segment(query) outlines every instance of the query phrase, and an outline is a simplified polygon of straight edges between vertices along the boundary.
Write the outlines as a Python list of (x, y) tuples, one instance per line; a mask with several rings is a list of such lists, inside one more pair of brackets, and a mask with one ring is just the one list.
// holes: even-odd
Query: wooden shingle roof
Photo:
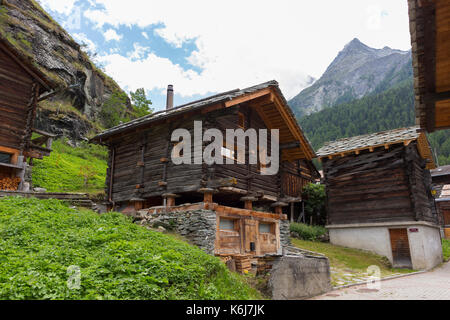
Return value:
[(391, 145), (401, 144), (408, 145), (413, 141), (417, 141), (419, 152), (422, 158), (427, 160), (428, 163), (427, 168), (432, 169), (436, 167), (430, 146), (427, 138), (425, 134), (418, 126), (413, 126), (415, 127), (403, 128), (364, 135), (341, 139), (336, 141), (326, 143), (317, 153), (319, 159), (326, 158), (326, 157), (331, 158), (338, 156), (345, 156), (351, 154), (359, 154), (361, 151), (366, 150), (373, 152), (375, 148), (382, 147), (388, 150)]
[(278, 82), (274, 80), (244, 89), (238, 89), (218, 94), (167, 110), (160, 111), (112, 128), (105, 131), (93, 138), (92, 141), (98, 143), (103, 143), (124, 133), (131, 132), (136, 130), (147, 129), (156, 122), (162, 121), (169, 122), (174, 120), (180, 116), (197, 112), (209, 112), (213, 107), (222, 108), (229, 108), (244, 103), (253, 106), (269, 129), (280, 129), (280, 144), (285, 144), (298, 143), (298, 146), (283, 151), (283, 159), (290, 161), (301, 159), (306, 159), (311, 160), (317, 156), (309, 141), (303, 132), (279, 87)]

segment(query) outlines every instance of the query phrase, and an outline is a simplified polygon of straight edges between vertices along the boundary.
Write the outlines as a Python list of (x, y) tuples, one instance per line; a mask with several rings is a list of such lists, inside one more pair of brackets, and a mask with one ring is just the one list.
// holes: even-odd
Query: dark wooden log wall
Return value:
[[(228, 165), (223, 165), (216, 165), (214, 169), (216, 178), (236, 178), (237, 184), (235, 187), (241, 189), (249, 191), (251, 193), (262, 192), (266, 195), (273, 196), (280, 196), (280, 175), (269, 176), (261, 175), (259, 165), (242, 164)], [(258, 131), (260, 129), (267, 129), (266, 125), (258, 115), (256, 111), (251, 108), (245, 106), (241, 106), (232, 113), (222, 118), (215, 119), (213, 125), (225, 132), (226, 129), (239, 129), (239, 113), (243, 114), (245, 121), (245, 130), (252, 128)], [(246, 150), (246, 161), (248, 164), (249, 144), (247, 141)], [(270, 153), (270, 132), (268, 135), (269, 140), (268, 147)]]
[(36, 99), (39, 89), (38, 84), (33, 82), (33, 78), (5, 52), (0, 49), (0, 112), (2, 116), (0, 123), (0, 146), (3, 146), (24, 151), (31, 136), (31, 130), (35, 114)]
[[(296, 182), (302, 184), (292, 189), (286, 188), (285, 192), (289, 195), (296, 196), (300, 188), (311, 180), (311, 167), (306, 162), (284, 163), (281, 167), (280, 174), (273, 176), (264, 176), (260, 174), (259, 165), (238, 164), (230, 165), (174, 165), (171, 160), (171, 153), (175, 144), (169, 142), (173, 131), (178, 128), (188, 129), (194, 138), (194, 121), (202, 121), (204, 131), (211, 128), (221, 129), (226, 140), (225, 129), (239, 129), (239, 113), (245, 114), (245, 128), (266, 129), (265, 124), (255, 111), (245, 106), (217, 110), (180, 118), (166, 123), (154, 124), (149, 129), (137, 132), (133, 132), (114, 138), (110, 144), (110, 157), (106, 183), (106, 192), (112, 195), (110, 200), (117, 202), (129, 201), (132, 197), (146, 199), (160, 196), (165, 193), (181, 194), (190, 192), (194, 192), (203, 187), (211, 187), (230, 186), (252, 192), (261, 192), (266, 195), (277, 197), (282, 196), (281, 185), (282, 176), (292, 175), (296, 177)], [(283, 169), (290, 170), (286, 175), (281, 174)], [(112, 166), (114, 166), (114, 174), (111, 178)], [(160, 162), (165, 157), (169, 162)], [(195, 147), (192, 143), (192, 155)], [(114, 151), (114, 160), (112, 156)]]
[(343, 157), (336, 157), (332, 159), (324, 159), (323, 164), (327, 194), (328, 224), (369, 223), (400, 221), (423, 220), (437, 223), (437, 217), (430, 190), (431, 186), (431, 175), (425, 168), (425, 162), (419, 156), (415, 142), (406, 147), (402, 145), (394, 146), (387, 150), (380, 148), (372, 152), (367, 151), (358, 155), (350, 155)]
[[(114, 159), (110, 160), (109, 169), (114, 163), (114, 174), (112, 180), (112, 201), (117, 202), (128, 201), (132, 198), (143, 198), (158, 197), (165, 193), (178, 193), (198, 190), (201, 186), (203, 171), (201, 165), (184, 165), (176, 166), (170, 161), (171, 153), (174, 144), (169, 141), (173, 130), (180, 127), (176, 123), (156, 125), (149, 130), (138, 133), (134, 132), (125, 135), (118, 139), (110, 147), (110, 156), (114, 148)], [(189, 129), (193, 138), (193, 122), (195, 118), (185, 121), (184, 129)], [(111, 170), (107, 170), (107, 189), (109, 193), (111, 180)], [(162, 161), (165, 157), (169, 162)]]
[(294, 162), (283, 162), (281, 169), (282, 179), (282, 183), (281, 187), (282, 197), (287, 196), (296, 198), (301, 197), (303, 188), (309, 183), (313, 182), (313, 178), (312, 167), (314, 165), (306, 160), (299, 160)]

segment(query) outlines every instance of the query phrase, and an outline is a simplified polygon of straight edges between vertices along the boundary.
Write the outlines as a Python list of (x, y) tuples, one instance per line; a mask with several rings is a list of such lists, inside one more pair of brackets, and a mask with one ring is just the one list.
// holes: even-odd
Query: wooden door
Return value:
[(257, 227), (258, 227), (257, 221), (253, 220), (250, 220), (246, 219), (244, 223), (245, 223), (244, 232), (244, 242), (245, 252), (248, 253), (256, 254), (257, 249), (258, 233)]
[(412, 264), (411, 259), (409, 242), (408, 233), (406, 228), (402, 229), (389, 229), (390, 235), (391, 245), (393, 257), (393, 267), (398, 268), (412, 268)]
[(450, 239), (450, 209), (442, 209), (443, 216), (444, 230), (444, 235), (446, 239)]
[(450, 209), (443, 209), (444, 226), (449, 226), (450, 228)]

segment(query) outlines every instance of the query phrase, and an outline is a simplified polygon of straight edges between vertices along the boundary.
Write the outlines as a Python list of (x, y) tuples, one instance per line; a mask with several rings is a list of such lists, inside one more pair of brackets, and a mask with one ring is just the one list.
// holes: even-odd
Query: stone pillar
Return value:
[(249, 210), (253, 210), (253, 202), (259, 201), (258, 200), (258, 199), (259, 198), (248, 196), (240, 198), (240, 201), (245, 202), (245, 209)]
[(277, 202), (271, 205), (271, 207), (275, 209), (275, 213), (280, 215), (283, 214), (282, 208), (288, 206), (288, 204), (284, 202)]
[(162, 195), (163, 198), (166, 199), (166, 206), (169, 207), (174, 207), (176, 204), (176, 198), (179, 198), (179, 196), (175, 194), (167, 193)]

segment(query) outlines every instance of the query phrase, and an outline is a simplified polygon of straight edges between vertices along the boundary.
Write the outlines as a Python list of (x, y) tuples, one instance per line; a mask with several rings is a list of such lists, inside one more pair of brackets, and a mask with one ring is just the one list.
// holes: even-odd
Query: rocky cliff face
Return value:
[[(64, 29), (56, 22), (33, 0), (2, 0), (0, 4), (0, 34), (24, 56), (30, 59), (44, 74), (61, 88), (66, 88), (73, 85), (77, 86), (63, 92), (45, 103), (38, 113), (37, 126), (41, 129), (50, 131), (57, 134), (65, 135), (69, 134), (76, 139), (85, 138), (89, 131), (96, 127), (93, 123), (101, 110), (102, 105), (111, 95), (115, 91), (121, 91), (120, 87), (93, 64), (88, 56)], [(60, 104), (66, 106), (63, 110), (59, 109)]]
[(389, 87), (411, 76), (412, 70), (411, 55), (411, 51), (404, 51), (396, 50), (386, 47), (382, 49), (377, 49), (371, 48), (362, 43), (358, 39), (354, 39), (340, 52), (321, 78), (310, 87), (304, 90), (289, 102), (295, 113), (299, 117), (313, 113), (338, 104), (361, 98), (371, 93), (384, 90)]

